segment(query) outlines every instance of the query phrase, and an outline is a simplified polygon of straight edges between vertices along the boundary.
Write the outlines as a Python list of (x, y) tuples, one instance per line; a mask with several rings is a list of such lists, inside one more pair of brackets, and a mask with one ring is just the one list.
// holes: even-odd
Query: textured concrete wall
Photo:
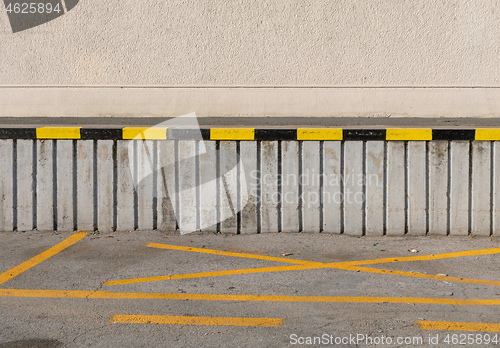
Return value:
[[(16, 33), (11, 31), (6, 12), (0, 7), (0, 96), (1, 116), (30, 114), (53, 116), (71, 116), (128, 115), (116, 105), (128, 101), (137, 107), (129, 115), (174, 115), (193, 111), (214, 116), (243, 115), (302, 115), (419, 116), (463, 116), (463, 112), (473, 116), (498, 116), (500, 109), (493, 101), (490, 90), (466, 91), (458, 95), (435, 88), (422, 97), (419, 90), (388, 91), (376, 89), (345, 94), (336, 90), (340, 86), (380, 87), (385, 86), (454, 86), (500, 86), (500, 11), (499, 0), (452, 0), (448, 1), (378, 0), (249, 1), (245, 0), (216, 1), (168, 0), (85, 0), (63, 15), (42, 25)], [(30, 102), (27, 106), (11, 97), (12, 91), (1, 88), (8, 85), (179, 86), (327, 86), (332, 88), (317, 92), (299, 88), (298, 92), (268, 91), (263, 96), (251, 90), (236, 97), (222, 89), (201, 95), (212, 102), (185, 108), (199, 98), (199, 90), (179, 96), (176, 91), (164, 90), (150, 98), (141, 93), (134, 97), (116, 95), (112, 90), (99, 91), (102, 101), (95, 103), (94, 91), (82, 90), (70, 98), (62, 91), (13, 93)], [(166, 98), (170, 108), (153, 108)], [(440, 103), (440, 108), (428, 110), (428, 106)], [(283, 100), (282, 105), (275, 105), (275, 100)]]
[(236, 0), (225, 1), (161, 0), (144, 1), (130, 0), (86, 0), (80, 2), (72, 11), (48, 23), (26, 31), (12, 34), (5, 11), (0, 11), (1, 21), (0, 80), (2, 84), (9, 84), (188, 85), (474, 85), (498, 85), (500, 81), (499, 59), (500, 41), (500, 2), (495, 0), (454, 0), (446, 1), (382, 0), (366, 1), (362, 0), (262, 1)]
[[(0, 231), (29, 230), (36, 228), (40, 230), (126, 231), (134, 229), (191, 232), (196, 230), (227, 233), (304, 232), (361, 235), (451, 235), (498, 236), (500, 232), (500, 150), (498, 141), (288, 141), (210, 141), (176, 140), (38, 140), (0, 139), (0, 158), (5, 164), (0, 176)], [(148, 164), (159, 167), (158, 171), (147, 172)]]

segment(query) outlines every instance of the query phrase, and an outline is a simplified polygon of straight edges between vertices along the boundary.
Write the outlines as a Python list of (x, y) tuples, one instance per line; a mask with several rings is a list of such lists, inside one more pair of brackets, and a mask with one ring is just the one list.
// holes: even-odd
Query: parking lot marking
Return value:
[(226, 326), (241, 326), (264, 327), (277, 327), (281, 326), (285, 319), (275, 318), (256, 318), (234, 317), (211, 317), (189, 316), (154, 315), (114, 315), (110, 321), (113, 323), (130, 323), (153, 324), (185, 325), (203, 325)]
[(500, 332), (500, 323), (484, 323), (462, 322), (436, 321), (416, 321), (420, 329), (429, 330), (445, 330), (468, 331), (493, 332)]
[(271, 295), (237, 295), (215, 294), (196, 294), (174, 293), (130, 293), (86, 290), (46, 290), (24, 289), (0, 289), (0, 297), (52, 298), (102, 299), (124, 299), (179, 300), (220, 301), (263, 302), (295, 302), (318, 303), (379, 303), (402, 304), (434, 304), (468, 306), (500, 306), (500, 299), (460, 299), (438, 298), (392, 297), (378, 297), (322, 296), (293, 296)]
[(322, 265), (324, 263), (285, 258), (275, 257), (254, 254), (231, 252), (221, 251), (217, 250), (200, 248), (188, 247), (155, 243), (150, 243), (145, 246), (149, 247), (173, 250), (186, 251), (202, 253), (218, 255), (237, 257), (273, 261), (291, 263), (301, 264), (305, 264), (309, 265), (314, 264)]
[(151, 243), (146, 246), (164, 249), (186, 251), (228, 256), (249, 258), (291, 263), (301, 263), (303, 266), (283, 266), (259, 268), (252, 268), (233, 270), (208, 272), (168, 275), (145, 277), (106, 281), (104, 284), (109, 286), (168, 280), (185, 279), (256, 273), (265, 273), (282, 271), (309, 270), (324, 268), (329, 268), (372, 273), (379, 274), (387, 274), (453, 282), (476, 284), (495, 286), (500, 286), (500, 281), (485, 280), (465, 278), (453, 277), (441, 275), (430, 275), (421, 273), (362, 267), (359, 265), (364, 265), (386, 263), (394, 263), (415, 261), (436, 260), (469, 256), (487, 255), (500, 253), (500, 248), (481, 249), (448, 253), (406, 257), (387, 258), (366, 260), (326, 263), (308, 261), (274, 257), (260, 255), (229, 252), (214, 250), (162, 244), (155, 243)]
[(62, 251), (84, 238), (88, 234), (83, 232), (75, 233), (66, 239), (61, 242), (38, 255), (5, 272), (0, 275), (0, 284), (2, 284), (26, 271)]

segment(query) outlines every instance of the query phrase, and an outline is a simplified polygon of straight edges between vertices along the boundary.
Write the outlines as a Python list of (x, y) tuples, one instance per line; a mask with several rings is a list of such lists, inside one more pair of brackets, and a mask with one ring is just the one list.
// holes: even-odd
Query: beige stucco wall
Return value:
[[(393, 86), (406, 87), (411, 86), (500, 87), (500, 1), (494, 0), (278, 0), (273, 1), (251, 0), (82, 0), (75, 8), (63, 16), (41, 26), (14, 34), (10, 30), (5, 11), (0, 10), (0, 86), (24, 85), (191, 86), (324, 86), (333, 88), (355, 86), (370, 87)], [(2, 115), (19, 105), (8, 104), (4, 94)], [(389, 107), (371, 112), (392, 114)], [(500, 113), (495, 105), (488, 115)], [(237, 110), (229, 110), (225, 113), (238, 114)], [(103, 113), (108, 112), (104, 104)]]

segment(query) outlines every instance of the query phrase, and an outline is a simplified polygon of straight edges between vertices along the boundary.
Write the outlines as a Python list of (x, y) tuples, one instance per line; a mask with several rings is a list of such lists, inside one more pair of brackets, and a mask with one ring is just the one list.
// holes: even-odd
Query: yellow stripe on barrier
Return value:
[(500, 128), (495, 128), (497, 129), (476, 129), (475, 134), (475, 140), (480, 141), (493, 141), (500, 140)]
[(255, 134), (255, 130), (252, 128), (212, 128), (210, 131), (210, 139), (213, 140), (254, 140)]
[(114, 315), (109, 322), (116, 323), (126, 323), (155, 324), (180, 325), (201, 325), (224, 326), (241, 326), (264, 327), (280, 327), (284, 320), (279, 318), (256, 318), (234, 317), (211, 317), (189, 316), (156, 315)]
[(489, 332), (500, 332), (500, 323), (485, 323), (463, 322), (435, 321), (418, 321), (416, 322), (420, 329), (429, 330), (443, 330), (466, 331)]
[(343, 140), (343, 130), (338, 128), (298, 128), (297, 131), (297, 140)]
[(123, 139), (126, 140), (167, 140), (167, 127), (124, 127), (123, 130)]
[(80, 127), (42, 127), (36, 129), (36, 133), (37, 139), (80, 139), (81, 137), (80, 131)]
[(432, 129), (422, 128), (390, 128), (386, 130), (386, 140), (417, 141), (432, 140)]

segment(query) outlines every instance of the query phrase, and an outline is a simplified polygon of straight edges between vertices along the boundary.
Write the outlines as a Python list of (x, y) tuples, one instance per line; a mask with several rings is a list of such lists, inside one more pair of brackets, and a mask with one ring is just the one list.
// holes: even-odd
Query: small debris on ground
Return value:
[(293, 253), (282, 253), (282, 256), (289, 256), (293, 255)]
[(413, 253), (417, 253), (420, 251), (416, 249), (409, 249), (411, 250), (407, 250)]

